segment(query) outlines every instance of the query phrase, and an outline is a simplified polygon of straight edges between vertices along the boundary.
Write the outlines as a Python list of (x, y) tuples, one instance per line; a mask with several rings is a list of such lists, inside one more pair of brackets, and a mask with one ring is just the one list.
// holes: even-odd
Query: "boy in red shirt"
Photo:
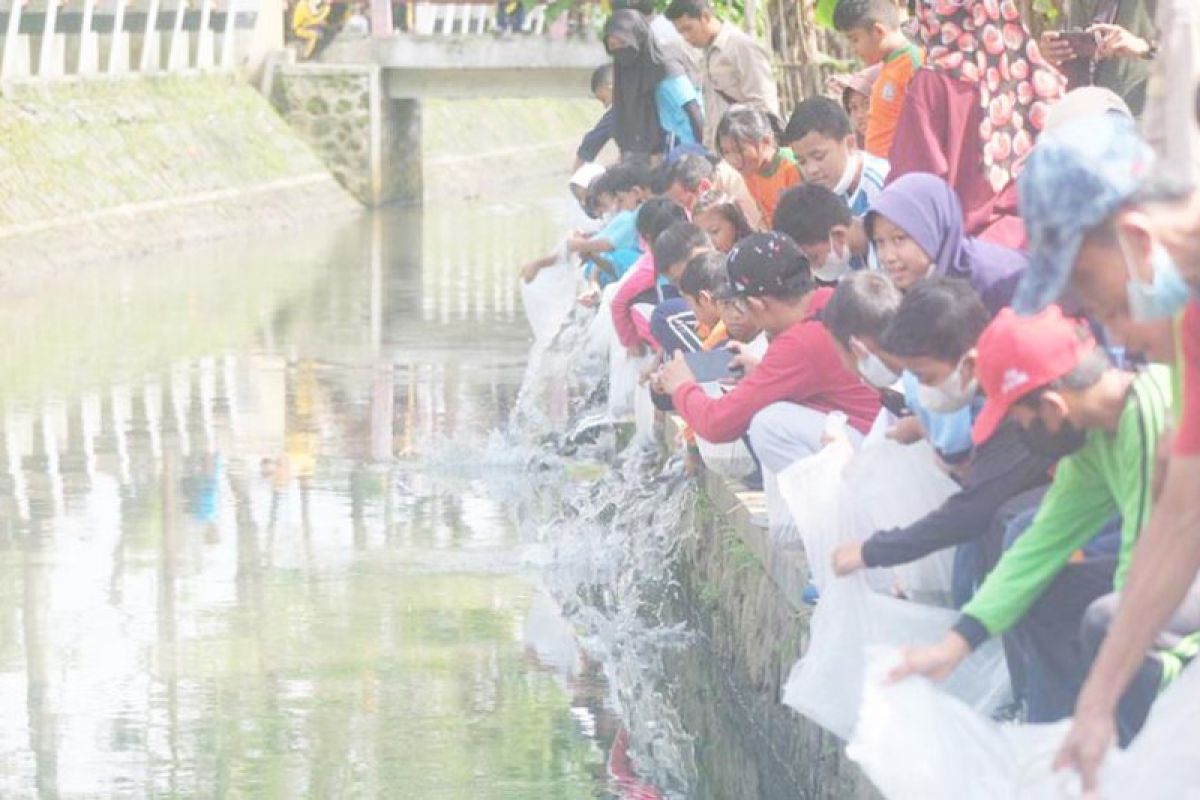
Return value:
[(671, 394), (675, 409), (700, 437), (715, 443), (730, 442), (749, 432), (752, 445), (765, 469), (777, 472), (820, 449), (827, 415), (834, 411), (845, 412), (853, 437), (868, 431), (879, 410), (879, 396), (844, 366), (818, 315), (833, 293), (830, 289), (816, 289), (808, 262), (797, 246), (788, 236), (774, 232), (747, 236), (729, 253), (727, 269), (731, 285), (771, 341), (761, 361), (755, 363), (744, 355), (737, 357), (746, 375), (728, 394), (712, 399), (699, 386), (681, 355), (664, 365), (656, 377), (658, 390)]
[(923, 62), (923, 52), (906, 38), (900, 28), (899, 15), (893, 0), (840, 0), (833, 17), (836, 29), (846, 35), (857, 56), (868, 66), (881, 64), (880, 73), (871, 90), (865, 144), (867, 152), (881, 158), (888, 158), (909, 83)]

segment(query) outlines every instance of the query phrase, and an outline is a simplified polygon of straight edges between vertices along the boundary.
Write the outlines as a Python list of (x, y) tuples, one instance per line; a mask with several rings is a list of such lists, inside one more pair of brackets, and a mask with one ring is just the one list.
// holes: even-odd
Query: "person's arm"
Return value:
[(703, 142), (703, 136), (704, 122), (702, 109), (698, 100), (693, 99), (683, 105), (683, 109), (687, 116), (696, 142)]
[(568, 239), (567, 246), (569, 251), (587, 255), (608, 252), (614, 249), (613, 242), (603, 236), (603, 231), (591, 237), (574, 236)]
[(1080, 773), (1086, 790), (1095, 790), (1099, 769), (1115, 736), (1114, 716), (1122, 695), (1162, 627), (1179, 606), (1200, 570), (1200, 506), (1195, 489), (1200, 485), (1200, 456), (1172, 459), (1161, 497), (1134, 552), (1134, 556), (1115, 616), (1078, 698), (1073, 725), (1055, 761), (1056, 768), (1073, 768)]
[(576, 154), (579, 161), (584, 162), (591, 162), (595, 161), (602, 149), (612, 137), (615, 121), (615, 113), (612, 107), (608, 107), (600, 118), (590, 131), (585, 134), (582, 139)]
[(769, 404), (783, 400), (797, 399), (797, 388), (810, 380), (803, 344), (791, 338), (777, 339), (771, 345), (757, 368), (739, 382), (727, 393), (717, 398), (710, 398), (699, 385), (692, 381), (679, 386), (666, 386), (671, 393), (675, 409), (698, 436), (712, 443), (724, 443), (733, 441), (745, 434), (754, 415)]
[(1175, 437), (1164, 485), (1136, 547), (1115, 616), (1078, 698), (1074, 723), (1055, 761), (1056, 768), (1073, 768), (1081, 774), (1085, 789), (1094, 789), (1099, 771), (1115, 733), (1114, 717), (1122, 694), (1163, 625), (1178, 607), (1200, 569), (1200, 498), (1195, 491), (1200, 484), (1200, 308), (1194, 303), (1185, 311), (1182, 334), (1183, 386), (1180, 428)]
[(1051, 464), (1048, 459), (1033, 455), (1022, 443), (1016, 426), (1011, 423), (1002, 427), (974, 456), (962, 490), (951, 496), (941, 507), (909, 526), (876, 532), (862, 543), (862, 564), (867, 567), (883, 567), (909, 563), (929, 554), (981, 536), (987, 531), (996, 512), (1003, 504), (1018, 494), (1046, 482)]
[(1005, 552), (976, 595), (964, 608), (957, 622), (938, 643), (905, 649), (901, 663), (890, 673), (890, 680), (896, 681), (913, 674), (921, 674), (936, 680), (943, 680), (977, 647), (990, 637), (1006, 632), (1020, 619), (1067, 563), (1074, 550), (1087, 542), (1116, 511), (1116, 505), (1096, 467), (1090, 463), (1085, 450), (1060, 461), (1054, 480), (1031, 527)]
[(632, 317), (632, 305), (637, 296), (654, 287), (655, 279), (654, 270), (649, 268), (642, 260), (633, 267), (635, 271), (625, 282), (614, 297), (611, 306), (614, 327), (619, 341), (626, 349), (635, 349), (642, 343)]

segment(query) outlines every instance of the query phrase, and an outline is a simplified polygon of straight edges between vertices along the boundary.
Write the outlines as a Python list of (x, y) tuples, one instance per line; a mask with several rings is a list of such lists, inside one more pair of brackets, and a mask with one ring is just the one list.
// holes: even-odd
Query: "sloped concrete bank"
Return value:
[(191, 75), (183, 76), (134, 76), (6, 85), (0, 98), (0, 278), (9, 289), (50, 269), (140, 255), (223, 238), (318, 224), (360, 213), (362, 208), (340, 187), (308, 147), (253, 88), (234, 75)]
[[(800, 600), (808, 574), (801, 548), (780, 548), (769, 541), (763, 493), (742, 491), (733, 483), (710, 471), (701, 478), (702, 492), (695, 517), (695, 535), (686, 541), (679, 575), (691, 628), (701, 633), (703, 658), (690, 650), (670, 666), (677, 683), (677, 704), (685, 727), (694, 737), (700, 797), (826, 800), (874, 800), (879, 796), (861, 771), (844, 755), (844, 743), (779, 702), (789, 671), (806, 646), (812, 609)], [(667, 417), (666, 440), (674, 443), (680, 421)], [(709, 695), (713, 686), (720, 687), (720, 699)]]

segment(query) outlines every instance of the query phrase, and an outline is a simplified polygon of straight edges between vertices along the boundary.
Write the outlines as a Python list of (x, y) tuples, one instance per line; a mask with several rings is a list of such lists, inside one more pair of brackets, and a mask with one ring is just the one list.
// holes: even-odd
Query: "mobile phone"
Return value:
[(1066, 31), (1060, 32), (1058, 37), (1070, 44), (1077, 58), (1093, 59), (1097, 49), (1096, 34), (1080, 29)]
[(684, 357), (697, 383), (704, 383), (723, 380), (734, 377), (734, 372), (729, 365), (735, 354), (730, 350), (723, 348), (708, 351), (685, 353)]

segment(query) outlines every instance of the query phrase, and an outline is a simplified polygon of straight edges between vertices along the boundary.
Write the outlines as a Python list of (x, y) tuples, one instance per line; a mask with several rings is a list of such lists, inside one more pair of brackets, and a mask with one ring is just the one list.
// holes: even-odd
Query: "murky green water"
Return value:
[(420, 465), (454, 457), (447, 449), (479, 441), (505, 419), (519, 386), (528, 342), (513, 275), (519, 261), (544, 251), (559, 230), (549, 203), (532, 202), (399, 213), (287, 239), (238, 242), (142, 264), (107, 265), (49, 280), (37, 294), (8, 300), (0, 311), (0, 411), (0, 704), (0, 797), (191, 797), (583, 798), (607, 794), (623, 754), (609, 752), (618, 730), (598, 668), (581, 655), (522, 554), (520, 536), (500, 497), (478, 477), (431, 474)]

